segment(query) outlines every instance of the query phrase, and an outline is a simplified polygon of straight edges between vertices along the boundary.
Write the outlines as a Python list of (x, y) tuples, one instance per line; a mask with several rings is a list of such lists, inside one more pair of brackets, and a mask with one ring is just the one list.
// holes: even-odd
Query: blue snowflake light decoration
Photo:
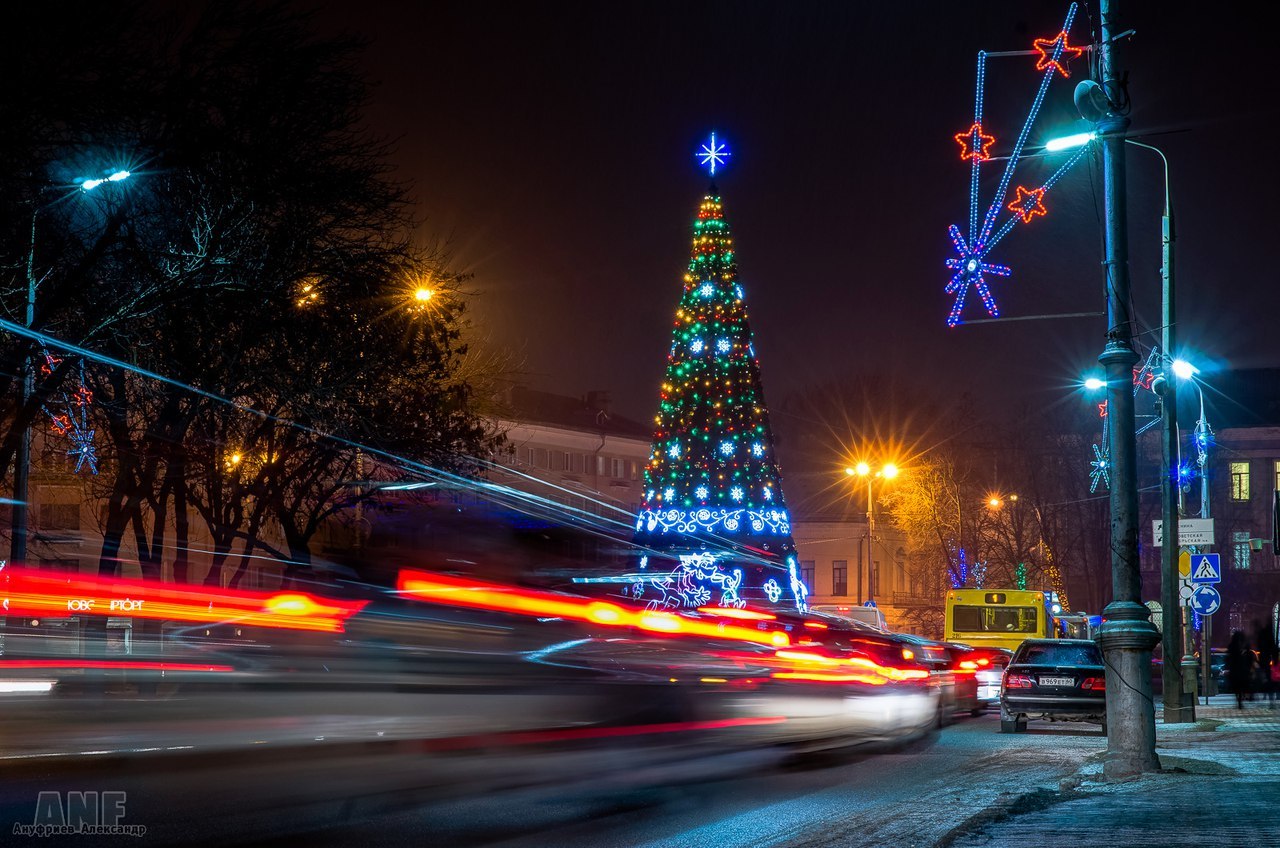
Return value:
[(715, 133), (712, 132), (708, 143), (701, 146), (701, 149), (694, 155), (699, 159), (702, 166), (707, 167), (710, 175), (714, 177), (718, 166), (726, 164), (730, 154), (725, 144), (717, 142)]
[(1094, 494), (1100, 481), (1109, 488), (1109, 461), (1106, 450), (1095, 443), (1092, 447), (1095, 459), (1091, 463), (1090, 479), (1091, 481), (1090, 492)]
[[(1035, 217), (1047, 214), (1043, 197), (1087, 152), (1089, 145), (1083, 145), (1038, 188), (1016, 186), (1016, 198), (1006, 207), (1005, 202), (1015, 170), (1021, 158), (1030, 130), (1038, 115), (1054, 75), (1070, 76), (1065, 61), (1082, 53), (1083, 48), (1069, 46), (1067, 37), (1077, 10), (1077, 3), (1070, 5), (1061, 33), (1052, 39), (1036, 39), (1029, 54), (1040, 54), (1035, 68), (1042, 72), (1040, 84), (1016, 141), (1009, 155), (995, 194), (984, 216), (979, 222), (981, 162), (992, 160), (991, 149), (996, 139), (983, 128), (983, 105), (987, 51), (978, 53), (974, 119), (970, 128), (954, 135), (961, 148), (961, 160), (971, 162), (970, 208), (968, 238), (953, 224), (948, 231), (957, 255), (946, 260), (946, 267), (954, 271), (944, 291), (955, 298), (946, 322), (952, 328), (960, 323), (967, 294), (971, 288), (977, 291), (988, 314), (999, 318), (999, 308), (988, 284), (987, 275), (1006, 277), (1013, 273), (1009, 267), (988, 262), (987, 255), (1018, 223), (1030, 223)], [(1013, 214), (996, 229), (999, 218), (1006, 209)]]

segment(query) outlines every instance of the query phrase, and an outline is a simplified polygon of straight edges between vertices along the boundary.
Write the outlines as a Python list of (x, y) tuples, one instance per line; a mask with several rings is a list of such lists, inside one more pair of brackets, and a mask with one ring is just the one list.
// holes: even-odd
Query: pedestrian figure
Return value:
[(1228, 682), (1237, 700), (1238, 709), (1243, 709), (1243, 704), (1246, 697), (1251, 698), (1255, 663), (1255, 657), (1242, 631), (1234, 631), (1229, 644), (1226, 659), (1226, 669)]
[(1280, 654), (1273, 631), (1268, 622), (1255, 621), (1256, 632), (1255, 643), (1258, 653), (1258, 691), (1265, 694), (1270, 707), (1274, 708), (1277, 692), (1280, 688)]

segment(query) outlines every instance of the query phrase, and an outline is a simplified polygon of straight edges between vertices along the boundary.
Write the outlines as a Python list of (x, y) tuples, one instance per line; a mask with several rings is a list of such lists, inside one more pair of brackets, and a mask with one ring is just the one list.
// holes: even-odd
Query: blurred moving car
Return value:
[(1024, 732), (1028, 718), (1043, 717), (1047, 719), (1098, 722), (1106, 732), (1105, 673), (1101, 651), (1094, 642), (1087, 640), (1061, 640), (1036, 639), (1025, 641), (1015, 652), (1004, 673), (1000, 699), (1002, 733)]
[(959, 712), (976, 716), (984, 712), (988, 705), (997, 699), (1001, 668), (1006, 665), (1011, 652), (998, 648), (976, 647), (954, 642), (939, 642), (908, 634), (893, 634), (910, 645), (915, 654), (915, 659), (930, 669), (933, 678), (940, 688), (940, 723), (948, 723)]
[(975, 716), (980, 714), (993, 705), (998, 705), (1004, 670), (1009, 663), (1013, 652), (1007, 649), (992, 647), (974, 647), (956, 644), (953, 648), (957, 673), (961, 675), (972, 675), (975, 683), (974, 703), (970, 711)]
[(810, 610), (814, 612), (832, 616), (856, 623), (868, 626), (882, 632), (889, 632), (886, 618), (883, 612), (876, 607), (871, 606), (825, 604), (811, 606)]

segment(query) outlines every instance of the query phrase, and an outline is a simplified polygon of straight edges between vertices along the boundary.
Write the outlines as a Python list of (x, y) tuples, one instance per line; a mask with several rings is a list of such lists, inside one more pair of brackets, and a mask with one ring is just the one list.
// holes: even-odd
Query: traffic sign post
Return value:
[(1197, 584), (1216, 584), (1222, 582), (1220, 559), (1220, 555), (1216, 553), (1209, 553), (1205, 554), (1193, 554), (1190, 558), (1190, 582)]
[[(1179, 546), (1214, 546), (1214, 518), (1197, 519), (1183, 518), (1177, 521)], [(1153, 547), (1163, 547), (1163, 522), (1159, 520), (1153, 520)]]
[(1213, 586), (1205, 584), (1196, 586), (1191, 595), (1190, 605), (1194, 612), (1205, 617), (1210, 616), (1221, 607), (1221, 596)]

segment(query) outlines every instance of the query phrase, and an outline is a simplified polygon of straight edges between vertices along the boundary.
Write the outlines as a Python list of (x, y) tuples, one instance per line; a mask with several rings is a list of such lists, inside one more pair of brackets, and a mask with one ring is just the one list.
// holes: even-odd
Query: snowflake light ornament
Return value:
[(1109, 459), (1106, 451), (1095, 443), (1092, 447), (1095, 458), (1091, 463), (1090, 477), (1091, 481), (1090, 492), (1094, 494), (1100, 481), (1109, 488)]
[(722, 143), (717, 143), (715, 133), (712, 132), (708, 143), (703, 145), (695, 155), (700, 161), (701, 165), (708, 168), (710, 176), (714, 177), (717, 166), (725, 164), (730, 155), (726, 145)]
[[(1031, 129), (1039, 113), (1049, 85), (1055, 74), (1068, 75), (1066, 61), (1083, 53), (1084, 47), (1070, 47), (1066, 39), (1078, 8), (1074, 1), (1069, 8), (1062, 30), (1053, 39), (1035, 39), (1030, 55), (1040, 55), (1035, 68), (1042, 74), (1039, 86), (1021, 130), (1006, 161), (995, 195), (983, 217), (979, 219), (979, 198), (981, 163), (992, 160), (991, 150), (997, 139), (983, 127), (983, 105), (987, 52), (981, 50), (978, 55), (974, 118), (970, 129), (955, 134), (954, 139), (960, 146), (960, 159), (970, 163), (971, 173), (969, 226), (967, 237), (953, 224), (948, 231), (957, 255), (946, 259), (945, 266), (954, 272), (943, 291), (954, 299), (946, 323), (952, 327), (960, 324), (967, 294), (972, 289), (977, 291), (988, 314), (993, 318), (999, 317), (999, 308), (987, 282), (987, 275), (1006, 277), (1013, 273), (1009, 267), (986, 261), (988, 254), (1016, 225), (1047, 214), (1044, 197), (1062, 176), (1084, 156), (1091, 145), (1083, 145), (1039, 187), (1016, 186), (1016, 197), (1006, 206), (1005, 201)], [(998, 220), (1004, 211), (1013, 213), (997, 228)]]

